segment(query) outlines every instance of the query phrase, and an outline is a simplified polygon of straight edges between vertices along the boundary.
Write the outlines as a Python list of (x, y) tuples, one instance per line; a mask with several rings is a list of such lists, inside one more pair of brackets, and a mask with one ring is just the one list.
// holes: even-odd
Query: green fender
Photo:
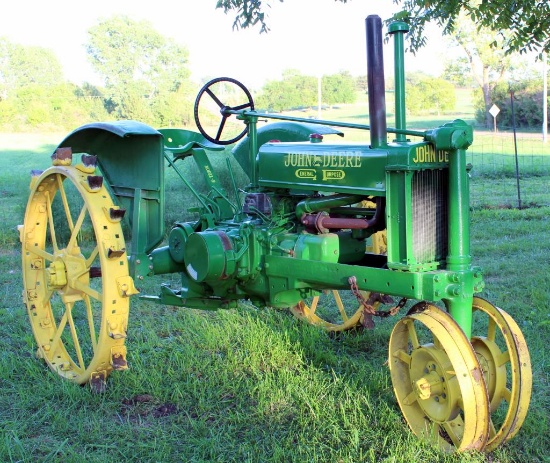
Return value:
[[(275, 139), (284, 142), (293, 142), (308, 141), (311, 134), (316, 133), (324, 135), (331, 134), (335, 134), (343, 137), (345, 135), (340, 131), (328, 126), (316, 124), (293, 122), (282, 122), (270, 123), (257, 129), (258, 149), (267, 142)], [(238, 142), (232, 150), (232, 153), (246, 174), (250, 177), (249, 137)]]
[(115, 121), (86, 124), (78, 128), (71, 133), (60, 143), (58, 147), (70, 147), (74, 153), (85, 153), (96, 155), (99, 168), (118, 205), (126, 211), (125, 217), (132, 230), (132, 256), (136, 258), (147, 253), (158, 245), (164, 237), (164, 177), (163, 138), (161, 133), (147, 125), (136, 121)]

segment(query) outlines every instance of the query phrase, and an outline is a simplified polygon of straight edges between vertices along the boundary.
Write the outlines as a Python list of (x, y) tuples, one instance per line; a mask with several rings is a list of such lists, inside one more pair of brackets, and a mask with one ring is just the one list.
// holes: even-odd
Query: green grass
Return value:
[[(388, 340), (395, 318), (378, 321), (375, 330), (332, 337), (295, 319), (287, 312), (244, 305), (237, 310), (209, 312), (155, 305), (133, 299), (127, 345), (130, 371), (111, 375), (106, 394), (93, 395), (88, 388), (65, 382), (34, 357), (35, 344), (21, 299), (20, 250), (16, 226), (21, 223), (28, 194), (29, 170), (46, 168), (50, 162), (48, 155), (62, 136), (0, 137), (0, 358), (0, 462), (208, 462), (550, 462), (550, 388), (548, 342), (550, 335), (550, 297), (548, 221), (549, 207), (518, 209), (475, 207), (472, 216), (472, 252), (476, 264), (484, 267), (487, 286), (483, 295), (513, 315), (525, 334), (533, 363), (533, 394), (529, 415), (518, 436), (491, 455), (447, 455), (421, 442), (408, 430), (394, 397), (386, 363)], [(172, 199), (167, 215), (168, 224), (182, 217), (190, 203), (169, 173), (166, 192)], [(144, 292), (155, 294), (162, 278), (156, 277), (142, 285)], [(483, 178), (494, 189), (503, 179)], [(485, 192), (473, 190), (473, 198)], [(223, 154), (215, 162), (223, 165)]]

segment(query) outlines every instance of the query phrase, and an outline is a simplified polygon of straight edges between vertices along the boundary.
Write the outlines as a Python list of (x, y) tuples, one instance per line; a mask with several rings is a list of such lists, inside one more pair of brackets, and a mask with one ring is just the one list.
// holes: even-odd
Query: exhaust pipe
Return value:
[(383, 59), (382, 22), (380, 17), (376, 15), (369, 15), (366, 19), (367, 70), (368, 74), (368, 92), (371, 146), (373, 149), (387, 145), (386, 106), (385, 101), (385, 84)]

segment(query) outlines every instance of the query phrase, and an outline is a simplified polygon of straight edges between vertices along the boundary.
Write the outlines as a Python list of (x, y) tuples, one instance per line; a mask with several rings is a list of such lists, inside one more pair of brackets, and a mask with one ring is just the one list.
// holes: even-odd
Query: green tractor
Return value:
[[(491, 451), (515, 435), (525, 419), (531, 395), (531, 370), (528, 350), (519, 327), (507, 313), (476, 295), (484, 289), (482, 270), (472, 264), (470, 250), (468, 169), (465, 152), (473, 140), (472, 128), (459, 119), (427, 131), (406, 130), (403, 44), (407, 26), (399, 22), (391, 24), (388, 31), (394, 38), (396, 88), (395, 129), (387, 129), (381, 23), (379, 16), (366, 18), (370, 126), (257, 113), (250, 92), (239, 82), (225, 77), (212, 80), (201, 89), (195, 102), (195, 119), (200, 133), (176, 129), (155, 129), (135, 121), (87, 124), (67, 135), (52, 156), (53, 166), (42, 172), (33, 172), (24, 223), (20, 228), (25, 301), (40, 357), (61, 377), (102, 390), (110, 372), (127, 368), (125, 340), (128, 329), (130, 297), (138, 294), (141, 281), (153, 275), (178, 274), (178, 285), (162, 284), (156, 294), (138, 296), (154, 303), (209, 310), (236, 307), (243, 299), (260, 306), (288, 309), (298, 318), (331, 331), (373, 326), (373, 317), (392, 315), (403, 309), (390, 337), (388, 362), (397, 401), (412, 431), (446, 449)], [(164, 164), (172, 168), (198, 200), (194, 220), (176, 222), (168, 233), (164, 227)], [(222, 186), (209, 158), (233, 143), (232, 154), (248, 176), (249, 184), (238, 186), (229, 162), (226, 169), (233, 185), (229, 192)], [(341, 127), (370, 131), (370, 144), (351, 142), (324, 142), (325, 137), (342, 135)], [(208, 187), (208, 195), (195, 190), (180, 165), (194, 160)], [(213, 103), (219, 117), (213, 134), (204, 129), (204, 109)], [(231, 85), (231, 105), (224, 102), (229, 94), (217, 91)], [(265, 118), (274, 122), (258, 127)], [(388, 143), (388, 132), (396, 136)]]

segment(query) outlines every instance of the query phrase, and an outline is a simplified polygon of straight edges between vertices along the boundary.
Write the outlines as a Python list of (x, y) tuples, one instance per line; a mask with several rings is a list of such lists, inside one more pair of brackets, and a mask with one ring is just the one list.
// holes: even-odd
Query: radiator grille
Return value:
[(412, 181), (412, 212), (413, 234), (413, 255), (416, 263), (427, 263), (444, 260), (447, 256), (448, 238), (448, 170), (425, 170), (415, 172)]

